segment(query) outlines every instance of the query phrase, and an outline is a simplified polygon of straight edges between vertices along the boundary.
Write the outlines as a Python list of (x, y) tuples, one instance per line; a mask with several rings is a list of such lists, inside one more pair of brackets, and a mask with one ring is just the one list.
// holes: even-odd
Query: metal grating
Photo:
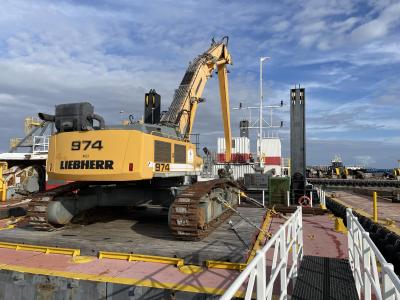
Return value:
[(348, 260), (332, 258), (312, 256), (304, 256), (300, 266), (299, 274), (297, 279), (291, 299), (300, 300), (306, 300), (313, 299), (317, 300), (321, 299), (332, 300), (346, 300), (359, 299), (358, 296), (354, 280)]
[(175, 144), (174, 147), (174, 162), (177, 163), (186, 163), (186, 146), (184, 145)]
[(171, 161), (171, 144), (166, 142), (158, 141), (156, 139), (154, 146), (154, 160), (155, 162), (159, 162), (170, 163)]

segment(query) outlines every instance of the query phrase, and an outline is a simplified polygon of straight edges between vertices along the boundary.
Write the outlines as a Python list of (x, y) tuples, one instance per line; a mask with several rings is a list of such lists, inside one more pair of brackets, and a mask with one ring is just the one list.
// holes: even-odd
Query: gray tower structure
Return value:
[(306, 171), (306, 155), (305, 134), (306, 136), (305, 127), (305, 88), (297, 88), (291, 89), (290, 94), (290, 133), (291, 164), (292, 191), (295, 203), (296, 205), (299, 197), (305, 195)]

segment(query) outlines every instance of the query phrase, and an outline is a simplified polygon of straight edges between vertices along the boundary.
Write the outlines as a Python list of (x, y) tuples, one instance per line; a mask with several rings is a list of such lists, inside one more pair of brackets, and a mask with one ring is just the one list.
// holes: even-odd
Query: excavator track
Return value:
[[(201, 201), (204, 201), (204, 197), (210, 196), (214, 189), (223, 189), (228, 193), (235, 193), (236, 198), (239, 189), (237, 184), (232, 181), (225, 179), (217, 179), (204, 182), (198, 182), (190, 186), (177, 196), (170, 209), (169, 225), (172, 233), (176, 239), (182, 240), (195, 241), (200, 240), (206, 237), (223, 222), (230, 216), (233, 214), (233, 211), (225, 207), (221, 214), (220, 214), (207, 223), (205, 221), (205, 214), (204, 210), (200, 208)], [(233, 203), (232, 207), (237, 206), (237, 203)], [(209, 199), (209, 201), (218, 201), (215, 199)]]
[(27, 225), (34, 228), (35, 230), (46, 231), (51, 231), (57, 228), (48, 222), (47, 213), (48, 206), (51, 201), (56, 197), (64, 194), (71, 193), (90, 184), (89, 182), (73, 182), (68, 184), (60, 186), (45, 192), (40, 192), (33, 195), (31, 200), (28, 205), (27, 213), (27, 217), (28, 221)]

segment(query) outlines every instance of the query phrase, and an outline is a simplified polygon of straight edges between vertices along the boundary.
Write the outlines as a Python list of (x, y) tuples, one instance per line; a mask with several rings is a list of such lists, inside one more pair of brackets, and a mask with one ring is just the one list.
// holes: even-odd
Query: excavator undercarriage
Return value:
[(147, 205), (158, 206), (169, 210), (168, 220), (173, 236), (178, 239), (185, 240), (199, 240), (205, 237), (222, 222), (233, 213), (230, 207), (237, 207), (239, 198), (239, 189), (235, 183), (226, 179), (217, 179), (184, 186), (174, 187), (163, 187), (159, 182), (153, 186), (148, 183), (116, 186), (112, 184), (93, 182), (75, 182), (44, 192), (33, 195), (28, 207), (28, 225), (37, 230), (51, 231), (67, 224), (78, 214), (96, 207), (124, 206), (146, 208)]

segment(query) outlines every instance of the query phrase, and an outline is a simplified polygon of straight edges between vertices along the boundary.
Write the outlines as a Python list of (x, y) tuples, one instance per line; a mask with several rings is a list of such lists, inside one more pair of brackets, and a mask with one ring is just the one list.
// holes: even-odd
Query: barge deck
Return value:
[[(78, 234), (78, 228), (67, 228), (54, 232), (41, 232), (40, 244), (67, 245), (71, 248), (78, 243), (79, 238), (83, 239), (80, 244), (82, 249), (65, 249), (55, 248), (47, 249), (6, 244), (4, 240), (22, 242), (21, 237), (28, 243), (38, 238), (33, 231), (21, 228), (8, 229), (0, 232), (0, 276), (6, 279), (2, 283), (0, 296), (7, 297), (26, 292), (29, 287), (36, 296), (46, 293), (50, 295), (67, 296), (75, 292), (76, 300), (78, 294), (84, 293), (92, 298), (117, 299), (123, 296), (132, 296), (132, 299), (216, 299), (229, 287), (239, 274), (238, 264), (220, 263), (210, 264), (204, 263), (199, 266), (192, 266), (197, 261), (188, 253), (196, 247), (198, 252), (210, 252), (196, 257), (219, 259), (228, 258), (242, 261), (246, 257), (243, 253), (250, 253), (230, 228), (227, 222), (222, 226), (226, 230), (211, 234), (208, 241), (194, 242), (172, 241), (164, 231), (161, 231), (161, 225), (150, 231), (159, 233), (157, 237), (141, 232), (142, 239), (137, 238), (137, 244), (130, 244), (129, 251), (126, 255), (88, 255), (91, 251), (85, 251), (85, 244), (94, 245), (82, 231), (78, 237), (70, 237), (66, 232)], [(347, 258), (347, 235), (334, 231), (334, 219), (326, 214), (317, 216), (303, 216), (304, 244), (304, 255)], [(112, 238), (116, 232), (110, 227), (123, 224), (127, 221), (116, 220), (108, 223), (95, 223), (84, 228), (96, 227), (96, 238), (102, 235)], [(148, 253), (172, 254), (170, 258), (160, 258), (159, 262), (134, 257), (129, 259), (129, 252), (139, 253), (141, 249), (152, 250)], [(253, 228), (246, 228), (246, 222), (241, 223), (241, 217), (233, 216), (232, 221), (244, 228), (238, 231), (244, 240), (251, 241), (250, 234), (259, 233)], [(265, 222), (264, 211), (258, 208), (241, 207), (239, 213)], [(267, 228), (272, 234), (277, 231), (287, 218), (278, 215), (271, 217)], [(115, 238), (103, 242), (102, 252), (109, 243), (116, 250), (126, 249), (122, 242), (117, 244)], [(267, 272), (271, 271), (272, 257), (267, 259)], [(166, 246), (174, 245), (175, 252)], [(59, 234), (65, 234), (62, 238), (56, 239)], [(224, 252), (217, 255), (217, 248)], [(236, 296), (243, 296), (242, 289)], [(127, 232), (132, 232), (132, 224), (130, 228)], [(191, 249), (185, 249), (190, 243)], [(31, 283), (38, 282), (37, 286)], [(184, 258), (184, 262), (179, 261)]]

